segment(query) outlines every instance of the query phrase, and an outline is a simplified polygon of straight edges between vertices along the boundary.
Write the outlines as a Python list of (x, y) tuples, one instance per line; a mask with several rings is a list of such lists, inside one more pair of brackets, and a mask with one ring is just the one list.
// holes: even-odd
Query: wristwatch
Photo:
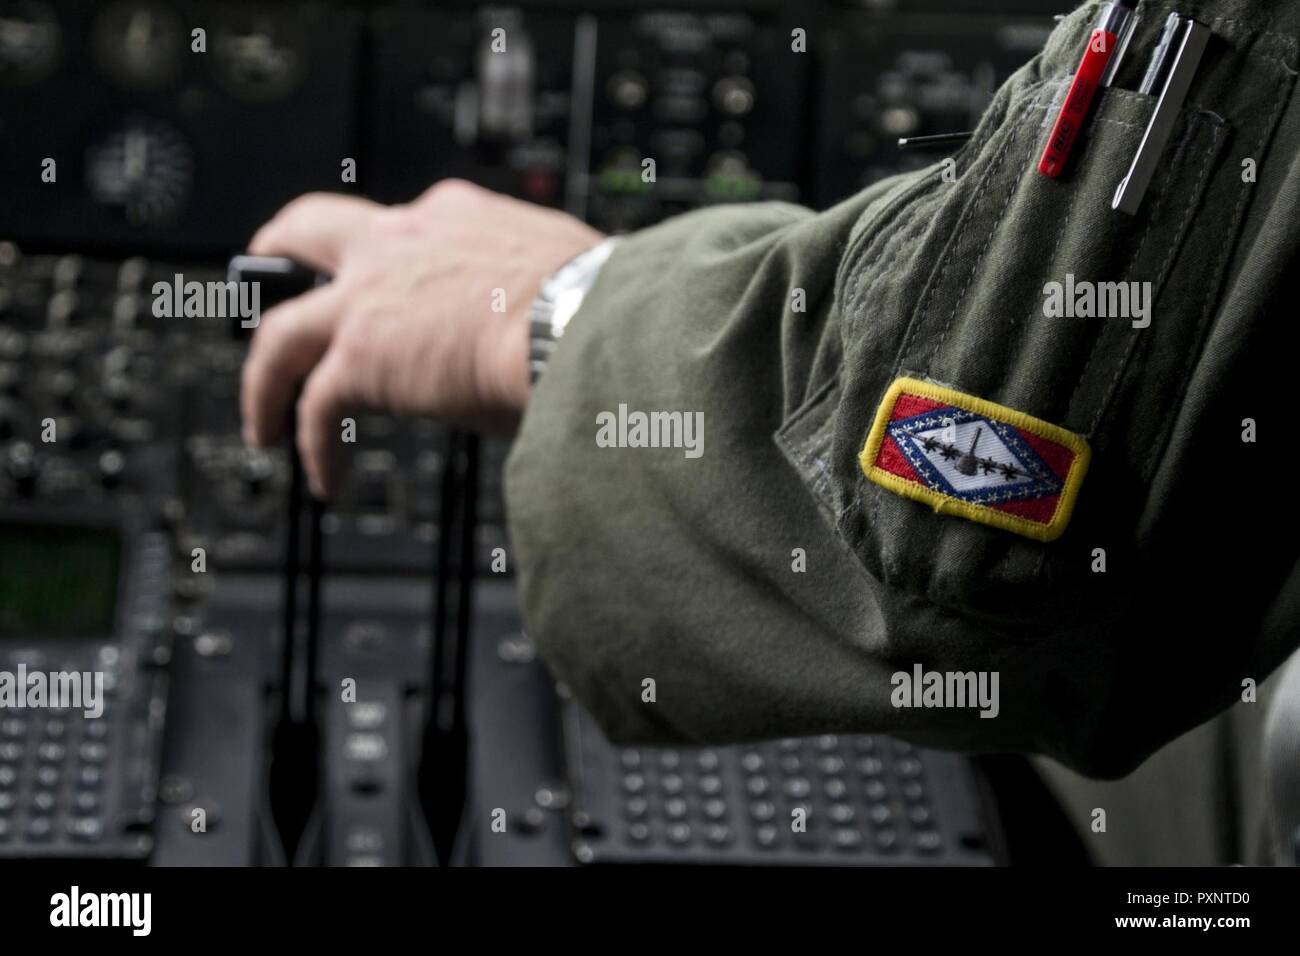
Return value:
[(610, 237), (580, 254), (552, 274), (545, 280), (532, 304), (529, 315), (530, 341), (529, 356), (530, 382), (535, 383), (545, 368), (569, 321), (578, 310), (584, 298), (618, 241), (618, 237)]

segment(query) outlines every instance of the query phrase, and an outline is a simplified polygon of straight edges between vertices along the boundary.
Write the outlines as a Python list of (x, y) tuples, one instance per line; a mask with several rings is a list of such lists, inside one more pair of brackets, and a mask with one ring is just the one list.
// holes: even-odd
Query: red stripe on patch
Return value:
[(1066, 480), (1070, 469), (1076, 457), (1076, 453), (1070, 449), (1046, 438), (1020, 428), (1014, 429), (1034, 450), (1062, 481)]
[(944, 403), (904, 393), (898, 396), (891, 413), (891, 420), (896, 420), (908, 418), (948, 406)]
[(910, 481), (919, 483), (921, 479), (912, 465), (903, 454), (892, 436), (887, 435), (882, 443), (881, 448), (875, 463), (877, 467)]
[(990, 505), (989, 507), (1046, 525), (1051, 521), (1056, 512), (1060, 496), (1054, 495), (1050, 497)]

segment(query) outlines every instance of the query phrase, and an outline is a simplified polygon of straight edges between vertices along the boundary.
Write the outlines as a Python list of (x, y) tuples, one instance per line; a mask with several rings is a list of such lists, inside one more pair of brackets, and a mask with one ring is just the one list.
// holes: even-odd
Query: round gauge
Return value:
[(280, 98), (293, 90), (302, 78), (307, 58), (303, 47), (286, 24), (267, 13), (256, 13), (243, 17), (230, 19), (216, 26), (211, 43), (212, 62), (219, 80), (235, 97), (252, 102), (264, 102)]
[(188, 50), (189, 34), (177, 13), (169, 5), (151, 0), (131, 0), (112, 4), (99, 17), (93, 31), (93, 48), (100, 67), (116, 82), (125, 87), (136, 89), (158, 89), (178, 74), (183, 54)]
[(0, 3), (0, 86), (20, 86), (35, 83), (49, 75), (57, 64), (60, 42), (60, 29), (53, 10), (45, 2), (16, 2)]
[(92, 198), (101, 204), (120, 207), (128, 223), (134, 226), (147, 226), (167, 224), (176, 218), (188, 199), (193, 175), (193, 157), (189, 145), (178, 131), (160, 122), (144, 118), (134, 118), (89, 149), (87, 157), (87, 179)]

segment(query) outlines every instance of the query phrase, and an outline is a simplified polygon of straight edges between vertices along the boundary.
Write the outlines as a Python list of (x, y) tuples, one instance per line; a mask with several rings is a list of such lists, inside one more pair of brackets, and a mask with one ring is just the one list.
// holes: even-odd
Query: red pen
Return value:
[(1099, 21), (1093, 30), (1038, 164), (1039, 173), (1053, 178), (1058, 177), (1064, 169), (1076, 139), (1098, 90), (1108, 84), (1113, 72), (1112, 65), (1117, 64), (1135, 6), (1135, 0), (1116, 0), (1103, 8)]

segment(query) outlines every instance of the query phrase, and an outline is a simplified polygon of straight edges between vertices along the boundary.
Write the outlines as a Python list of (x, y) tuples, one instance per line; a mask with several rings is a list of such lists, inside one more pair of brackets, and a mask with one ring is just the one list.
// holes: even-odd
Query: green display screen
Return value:
[(0, 637), (108, 636), (113, 632), (121, 546), (119, 536), (110, 530), (15, 524), (0, 524)]

